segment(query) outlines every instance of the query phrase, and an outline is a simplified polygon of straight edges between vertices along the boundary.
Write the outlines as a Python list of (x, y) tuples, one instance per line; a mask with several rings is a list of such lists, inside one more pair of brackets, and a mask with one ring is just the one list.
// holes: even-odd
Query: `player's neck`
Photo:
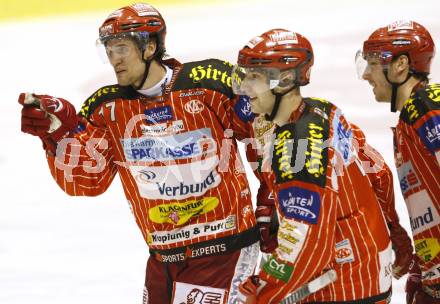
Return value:
[(164, 66), (155, 60), (153, 60), (150, 65), (147, 79), (145, 81), (141, 89), (143, 90), (148, 89), (152, 87), (162, 80), (165, 76), (166, 74), (166, 70)]
[(279, 126), (282, 126), (289, 122), (289, 120), (293, 112), (297, 110), (301, 103), (302, 99), (302, 97), (299, 89), (295, 89), (290, 92), (285, 95), (284, 95), (277, 114), (273, 122)]
[(413, 77), (411, 77), (407, 82), (400, 86), (397, 92), (396, 105), (396, 107), (397, 111), (401, 111), (405, 102), (410, 96), (415, 86), (419, 84), (420, 80), (417, 79)]

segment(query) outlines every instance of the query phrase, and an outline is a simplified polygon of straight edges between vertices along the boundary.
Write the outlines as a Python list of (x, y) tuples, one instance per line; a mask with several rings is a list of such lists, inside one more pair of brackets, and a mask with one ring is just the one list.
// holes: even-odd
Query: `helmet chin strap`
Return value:
[(391, 105), (391, 112), (396, 112), (397, 110), (397, 92), (400, 86), (407, 82), (411, 77), (412, 75), (413, 74), (409, 71), (407, 76), (405, 80), (403, 82), (397, 83), (390, 81), (388, 77), (388, 69), (384, 69), (383, 72), (387, 81), (391, 84), (392, 88)]
[(148, 78), (149, 70), (151, 63), (153, 59), (147, 60), (149, 59), (144, 59), (145, 64), (145, 68), (142, 80), (140, 83), (140, 85), (136, 86), (133, 85), (133, 88), (137, 90), (143, 89), (142, 88), (145, 83), (147, 78)]
[(270, 114), (265, 114), (265, 119), (268, 121), (273, 121), (273, 120), (276, 116), (278, 112), (282, 99), (283, 96), (290, 92), (298, 86), (294, 85), (292, 87), (283, 93), (276, 93), (273, 88), (271, 91), (272, 93), (275, 97), (275, 102), (272, 110)]

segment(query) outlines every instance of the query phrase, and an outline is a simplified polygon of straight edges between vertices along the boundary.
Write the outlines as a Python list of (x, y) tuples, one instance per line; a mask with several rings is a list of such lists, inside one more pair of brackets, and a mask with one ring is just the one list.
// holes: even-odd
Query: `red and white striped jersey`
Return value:
[(431, 84), (426, 87), (416, 90), (404, 104), (397, 127), (393, 129), (394, 135), (395, 161), (399, 177), (401, 189), (408, 209), (416, 252), (420, 260), (420, 267), (422, 271), (422, 279), (425, 284), (440, 284), (440, 162), (440, 84)]
[[(66, 150), (55, 158), (51, 154), (47, 156), (52, 175), (61, 188), (70, 195), (96, 196), (105, 191), (118, 172), (126, 196), (140, 230), (151, 249), (160, 250), (174, 249), (209, 241), (226, 242), (225, 246), (211, 243), (207, 248), (212, 254), (225, 252), (230, 248), (239, 249), (257, 241), (257, 232), (248, 183), (238, 153), (235, 139), (249, 138), (249, 130), (246, 120), (250, 117), (249, 104), (244, 98), (233, 95), (231, 88), (231, 64), (210, 58), (204, 61), (180, 64), (173, 60), (167, 63), (173, 70), (173, 76), (162, 97), (148, 98), (131, 88), (115, 85), (103, 87), (86, 100), (81, 110), (82, 126), (67, 141)], [(188, 251), (174, 254), (169, 258), (178, 261), (188, 257)], [(64, 148), (61, 142), (59, 149)]]
[[(278, 303), (291, 292), (322, 274), (329, 269), (334, 269), (337, 273), (338, 278), (336, 282), (306, 298), (303, 302), (321, 302), (384, 299), (390, 295), (392, 254), (388, 230), (375, 190), (378, 185), (373, 185), (367, 174), (373, 174), (371, 163), (375, 167), (374, 157), (366, 157), (367, 161), (362, 164), (362, 159), (358, 154), (358, 149), (365, 141), (362, 132), (348, 123), (338, 108), (329, 102), (321, 99), (305, 98), (299, 108), (292, 114), (290, 123), (276, 129), (271, 164), (263, 163), (261, 169), (267, 185), (271, 186), (276, 199), (280, 225), (278, 233), (279, 246), (263, 266), (259, 275), (263, 286), (257, 295), (258, 303)], [(369, 155), (368, 150), (363, 149), (364, 157)], [(260, 128), (269, 130), (269, 127), (263, 124)], [(381, 184), (382, 189), (389, 187)], [(254, 130), (259, 127), (254, 124)]]

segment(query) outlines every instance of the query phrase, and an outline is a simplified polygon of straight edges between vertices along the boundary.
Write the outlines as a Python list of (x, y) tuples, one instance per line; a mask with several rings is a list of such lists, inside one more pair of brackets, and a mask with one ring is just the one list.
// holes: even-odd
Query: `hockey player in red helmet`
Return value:
[[(261, 249), (271, 251), (277, 245), (273, 238), (265, 242), (269, 235), (265, 232), (269, 222), (258, 225), (253, 211), (248, 182), (239, 158), (235, 139), (244, 139), (250, 136), (247, 124), (252, 118), (247, 99), (233, 94), (231, 86), (232, 65), (225, 61), (213, 59), (181, 64), (177, 60), (164, 58), (166, 26), (161, 14), (149, 4), (137, 3), (117, 10), (108, 16), (100, 28), (97, 44), (113, 67), (118, 84), (101, 87), (85, 101), (78, 116), (73, 105), (66, 100), (45, 95), (21, 94), (18, 101), (22, 104), (22, 131), (41, 138), (52, 175), (61, 188), (71, 196), (95, 196), (105, 192), (118, 172), (127, 200), (150, 251), (146, 273), (143, 304), (183, 303), (192, 298), (203, 299), (204, 303), (238, 303), (239, 284), (253, 272), (259, 252), (258, 240), (261, 236)], [(263, 202), (260, 214), (269, 215), (266, 210), (273, 200), (263, 186), (258, 195)]]
[[(297, 296), (283, 301), (291, 293), (311, 281), (323, 277), (332, 269), (336, 274), (337, 280), (328, 285), (314, 286), (315, 294), (307, 294), (301, 303), (387, 303), (391, 295), (392, 259), (392, 247), (387, 226), (392, 221), (400, 227), (394, 207), (392, 176), (381, 155), (368, 145), (361, 130), (347, 121), (339, 108), (324, 99), (303, 97), (299, 88), (309, 83), (314, 58), (311, 44), (303, 35), (283, 29), (274, 29), (257, 36), (241, 49), (238, 56), (238, 63), (234, 68), (232, 77), (234, 93), (249, 95), (252, 110), (266, 120), (254, 120), (266, 125), (268, 120), (274, 125), (272, 129), (253, 123), (254, 136), (261, 137), (262, 129), (273, 134), (272, 142), (265, 137), (263, 152), (273, 153), (268, 157), (263, 155), (262, 174), (274, 194), (279, 219), (278, 246), (263, 265), (258, 275), (250, 277), (241, 287), (245, 296), (244, 303), (291, 303), (299, 301)], [(395, 264), (395, 275), (401, 275), (408, 266)], [(411, 259), (412, 248), (409, 238), (404, 234), (409, 250), (407, 261)]]
[(393, 128), (395, 160), (401, 188), (408, 209), (416, 251), (413, 267), (407, 282), (407, 303), (425, 303), (440, 303), (440, 249), (440, 224), (439, 220), (440, 204), (440, 105), (439, 100), (440, 84), (429, 84), (428, 79), (431, 69), (432, 60), (435, 54), (435, 45), (430, 33), (419, 23), (412, 21), (397, 21), (375, 31), (364, 41), (363, 48), (356, 57), (359, 76), (370, 83), (377, 102), (391, 102), (391, 110), (400, 112), (398, 124)]

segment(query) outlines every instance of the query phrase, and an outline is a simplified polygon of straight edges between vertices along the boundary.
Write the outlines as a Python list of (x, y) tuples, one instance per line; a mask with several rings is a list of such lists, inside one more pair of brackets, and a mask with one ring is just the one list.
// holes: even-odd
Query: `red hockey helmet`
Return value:
[(369, 56), (375, 55), (380, 57), (382, 64), (388, 64), (396, 57), (404, 54), (409, 57), (411, 72), (416, 73), (429, 74), (432, 60), (435, 54), (435, 44), (429, 32), (421, 25), (413, 21), (397, 21), (385, 27), (382, 27), (373, 32), (363, 45), (362, 56), (365, 60)]
[(132, 37), (138, 44), (141, 50), (144, 51), (149, 38), (154, 37), (156, 38), (157, 44), (156, 54), (165, 54), (165, 48), (166, 24), (159, 11), (152, 6), (144, 3), (137, 3), (118, 9), (109, 15), (99, 29), (99, 35), (98, 44), (105, 45), (107, 41), (117, 38)]
[(297, 33), (283, 29), (274, 29), (254, 38), (245, 45), (240, 51), (238, 57), (238, 65), (243, 68), (274, 68), (281, 71), (293, 68), (296, 72), (295, 85), (302, 86), (308, 84), (310, 79), (310, 74), (311, 68), (314, 62), (313, 50), (309, 41), (303, 36)]

